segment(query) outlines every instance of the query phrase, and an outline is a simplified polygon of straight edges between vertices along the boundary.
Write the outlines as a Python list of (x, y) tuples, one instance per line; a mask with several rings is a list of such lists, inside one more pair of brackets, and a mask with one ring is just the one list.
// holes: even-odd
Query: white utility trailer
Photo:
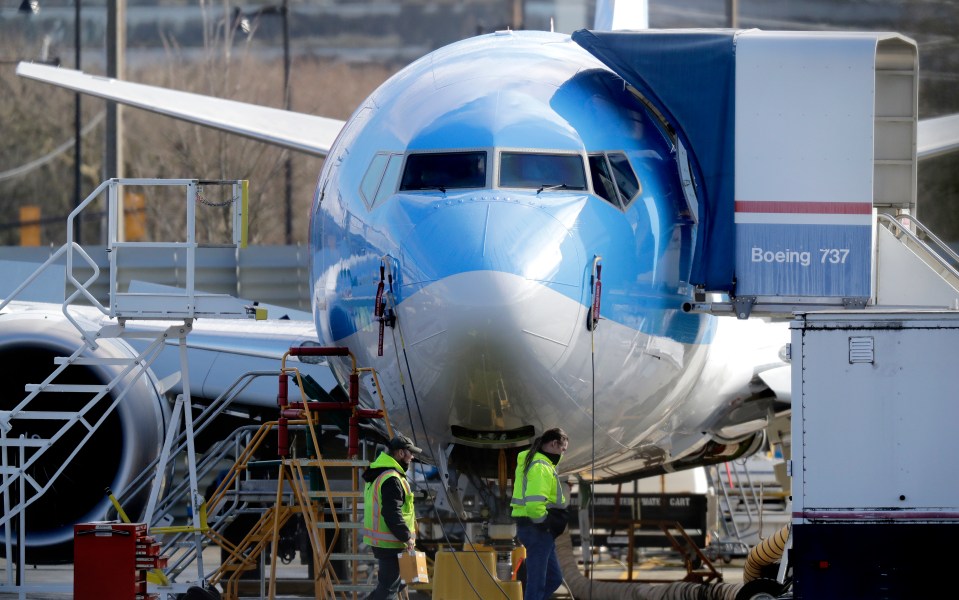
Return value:
[(791, 559), (795, 599), (900, 599), (924, 597), (925, 590), (945, 591), (953, 564), (959, 524), (959, 399), (954, 381), (959, 345), (959, 311), (896, 312), (872, 310), (798, 314), (792, 324), (791, 348), (793, 401), (792, 436), (793, 525)]

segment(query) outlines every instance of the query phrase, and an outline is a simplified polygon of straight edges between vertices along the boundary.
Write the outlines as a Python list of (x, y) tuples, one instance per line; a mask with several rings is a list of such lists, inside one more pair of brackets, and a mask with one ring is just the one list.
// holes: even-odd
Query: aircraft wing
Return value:
[(43, 65), (21, 62), (16, 69), (18, 75), (205, 126), (248, 137), (287, 148), (325, 157), (343, 126), (344, 121), (240, 102), (87, 74), (79, 71)]
[[(45, 65), (22, 62), (17, 66), (17, 75), (110, 100), (291, 149), (326, 157), (344, 121), (158, 87), (91, 75), (78, 71)], [(959, 149), (959, 114), (919, 121), (917, 136), (917, 158), (923, 160)]]
[(945, 116), (922, 120), (918, 123), (917, 140), (917, 158), (921, 160), (941, 155), (959, 149), (959, 113)]

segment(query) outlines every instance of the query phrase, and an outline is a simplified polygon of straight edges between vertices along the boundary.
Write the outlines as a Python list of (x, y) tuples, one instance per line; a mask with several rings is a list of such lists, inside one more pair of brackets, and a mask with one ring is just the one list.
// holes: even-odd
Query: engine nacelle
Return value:
[(698, 467), (705, 467), (751, 456), (764, 446), (766, 438), (765, 432), (760, 430), (734, 440), (725, 440), (715, 437), (706, 441), (699, 450), (676, 460), (663, 464), (652, 465), (636, 470), (632, 470), (616, 476), (601, 478), (602, 483), (622, 483), (630, 481)]
[[(80, 522), (103, 519), (111, 505), (104, 491), (109, 486), (117, 495), (160, 454), (170, 407), (161, 395), (156, 377), (149, 371), (135, 380), (130, 374), (110, 394), (119, 394), (124, 387), (133, 386), (43, 496), (35, 500), (26, 511), (26, 557), (28, 563), (69, 562), (73, 554), (73, 524)], [(0, 410), (9, 411), (26, 397), (25, 385), (42, 383), (55, 370), (54, 358), (71, 356), (81, 345), (79, 333), (59, 312), (28, 312), (0, 315), (0, 364), (4, 365), (4, 376), (0, 382)], [(78, 422), (27, 471), (39, 484), (44, 485), (82, 439), (88, 429)], [(56, 384), (105, 384), (117, 377), (125, 367), (120, 365), (71, 365), (52, 382)], [(51, 410), (76, 412), (92, 399), (93, 393), (43, 392), (25, 408), (30, 411)], [(6, 437), (14, 439), (20, 436), (50, 438), (65, 423), (59, 420), (15, 419)], [(125, 341), (118, 339), (98, 340), (98, 349), (84, 355), (105, 358), (132, 358), (137, 354)], [(123, 509), (136, 520), (147, 500), (148, 491), (126, 502)], [(105, 396), (84, 418), (89, 423), (96, 423), (111, 403)], [(7, 451), (6, 464), (15, 466), (19, 459), (15, 447)], [(19, 493), (11, 493), (11, 506), (16, 505)]]

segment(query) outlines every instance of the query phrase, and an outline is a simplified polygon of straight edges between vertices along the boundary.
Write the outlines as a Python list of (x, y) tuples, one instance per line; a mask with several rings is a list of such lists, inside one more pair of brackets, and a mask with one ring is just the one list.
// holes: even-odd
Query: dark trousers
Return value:
[(524, 600), (547, 600), (563, 582), (561, 569), (556, 552), (554, 539), (551, 533), (546, 529), (530, 525), (519, 525), (517, 532), (520, 540), (526, 548), (526, 585), (524, 593)]
[(400, 548), (386, 548), (372, 547), (373, 554), (378, 560), (378, 570), (377, 587), (367, 596), (367, 600), (397, 600), (401, 582), (398, 555), (404, 549)]

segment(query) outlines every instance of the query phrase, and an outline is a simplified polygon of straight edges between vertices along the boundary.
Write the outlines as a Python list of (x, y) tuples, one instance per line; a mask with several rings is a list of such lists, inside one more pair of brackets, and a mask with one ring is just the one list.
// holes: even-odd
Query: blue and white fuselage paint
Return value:
[[(664, 463), (700, 444), (714, 401), (688, 402), (700, 376), (715, 325), (713, 316), (682, 313), (696, 224), (688, 217), (672, 143), (663, 127), (625, 87), (623, 81), (563, 34), (505, 31), (450, 45), (411, 64), (379, 88), (351, 117), (334, 146), (319, 179), (311, 222), (313, 305), (320, 343), (350, 347), (360, 364), (376, 368), (393, 425), (415, 436), (434, 453), (452, 443), (467, 448), (500, 449), (528, 443), (532, 433), (562, 425), (574, 439), (562, 465), (570, 472), (636, 458), (636, 466)], [(380, 356), (380, 327), (373, 311), (382, 272), (387, 306), (395, 311), (396, 327), (386, 327)], [(596, 265), (601, 266), (600, 321), (592, 330), (586, 325), (594, 296)], [(513, 173), (518, 168), (539, 166), (541, 173)], [(348, 363), (336, 367), (341, 382), (349, 373)], [(613, 170), (615, 183), (598, 180)]]

